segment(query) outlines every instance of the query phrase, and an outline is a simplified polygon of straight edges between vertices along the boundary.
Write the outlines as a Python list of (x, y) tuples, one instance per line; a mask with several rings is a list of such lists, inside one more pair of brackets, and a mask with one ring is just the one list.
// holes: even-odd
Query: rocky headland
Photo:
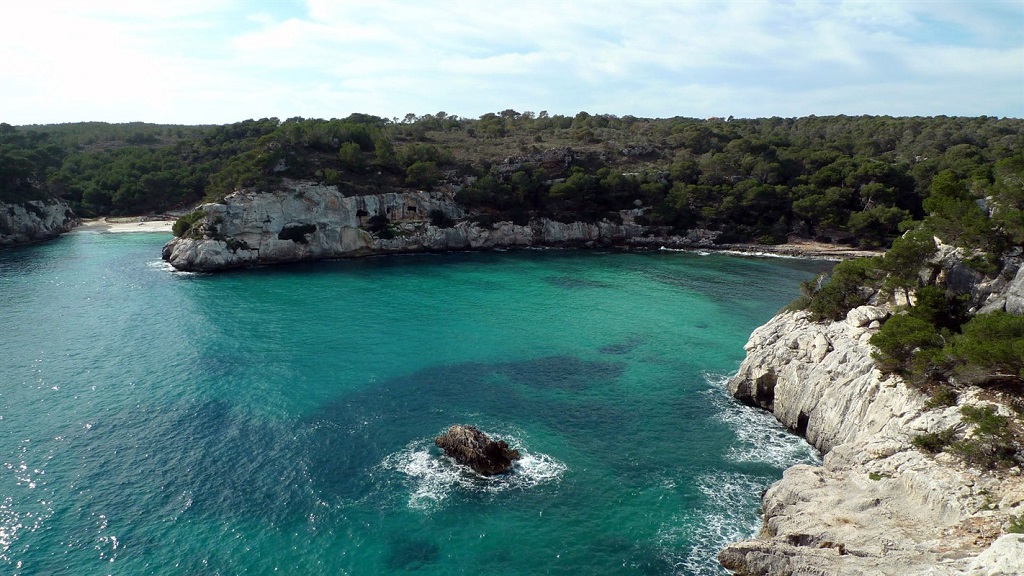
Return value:
[[(814, 322), (807, 311), (783, 312), (753, 332), (745, 347), (747, 357), (727, 387), (738, 400), (769, 410), (783, 423), (825, 454), (822, 466), (799, 465), (791, 468), (763, 494), (763, 526), (757, 538), (728, 546), (719, 553), (720, 564), (739, 575), (1007, 575), (1024, 573), (1024, 535), (1006, 533), (1012, 521), (1024, 513), (1024, 478), (1019, 467), (992, 470), (974, 468), (947, 454), (925, 455), (910, 443), (915, 436), (956, 427), (961, 431), (960, 407), (994, 405), (1000, 414), (1010, 416), (1012, 411), (990, 390), (974, 388), (960, 394), (955, 407), (929, 407), (926, 395), (895, 376), (882, 374), (875, 364), (869, 339), (895, 310), (897, 302), (876, 298), (872, 305), (855, 308), (842, 321)], [(962, 284), (973, 297), (977, 309), (1019, 311), (1024, 303), (1024, 269), (1017, 258), (1010, 258), (1007, 269), (992, 282), (979, 282), (979, 276), (961, 267), (957, 251), (945, 246), (935, 261), (941, 282)]]
[(614, 220), (561, 222), (547, 218), (536, 218), (520, 225), (507, 220), (488, 224), (468, 216), (450, 191), (409, 191), (353, 196), (346, 195), (336, 187), (308, 182), (290, 181), (281, 189), (269, 192), (240, 191), (227, 196), (222, 203), (206, 203), (193, 212), (190, 227), (165, 245), (162, 257), (180, 271), (210, 271), (256, 265), (384, 254), (533, 247), (576, 247), (625, 246), (646, 248), (711, 246), (714, 234), (697, 229), (685, 237), (660, 235), (635, 221), (642, 210), (622, 210)]
[(52, 200), (36, 200), (19, 203), (0, 203), (0, 247), (20, 245), (54, 238), (72, 229), (79, 221), (67, 204), (62, 201)]

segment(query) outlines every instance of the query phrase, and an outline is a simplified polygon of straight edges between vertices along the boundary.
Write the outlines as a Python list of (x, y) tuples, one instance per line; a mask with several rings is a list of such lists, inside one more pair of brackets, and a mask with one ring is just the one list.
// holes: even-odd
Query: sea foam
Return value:
[(763, 463), (779, 468), (785, 468), (799, 463), (820, 464), (821, 458), (817, 451), (803, 439), (788, 430), (767, 411), (741, 404), (728, 396), (724, 386), (729, 377), (723, 375), (705, 374), (705, 378), (711, 386), (705, 393), (715, 410), (715, 418), (729, 426), (736, 435), (736, 440), (727, 450), (727, 458), (735, 462)]
[(428, 509), (438, 505), (457, 493), (476, 493), (495, 494), (510, 490), (526, 490), (542, 484), (558, 481), (568, 467), (552, 457), (542, 453), (532, 453), (525, 449), (519, 439), (510, 436), (492, 435), (497, 440), (504, 440), (513, 448), (519, 450), (522, 458), (515, 462), (510, 472), (492, 476), (484, 476), (458, 464), (434, 447), (432, 438), (413, 441), (403, 449), (387, 456), (378, 467), (385, 470), (397, 472), (403, 475), (403, 483), (407, 485), (409, 492), (408, 507), (416, 509)]

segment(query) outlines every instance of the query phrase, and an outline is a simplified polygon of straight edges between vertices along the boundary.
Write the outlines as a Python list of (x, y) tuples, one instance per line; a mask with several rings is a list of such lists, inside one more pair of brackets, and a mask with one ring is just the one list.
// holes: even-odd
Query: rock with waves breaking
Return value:
[(0, 247), (24, 244), (54, 238), (69, 231), (80, 222), (65, 202), (57, 200), (35, 200), (21, 203), (0, 203)]
[(519, 451), (510, 448), (505, 441), (495, 441), (473, 426), (463, 425), (454, 425), (441, 435), (435, 438), (435, 445), (441, 448), (445, 454), (460, 464), (468, 466), (478, 473), (485, 475), (494, 475), (506, 472), (512, 467), (513, 462), (520, 459)]
[(728, 385), (731, 394), (742, 401), (765, 408), (824, 453), (822, 466), (798, 465), (791, 468), (763, 494), (763, 527), (757, 538), (727, 546), (719, 555), (720, 564), (740, 575), (857, 575), (880, 574), (966, 576), (1024, 573), (1024, 543), (1018, 534), (1006, 534), (1007, 525), (1024, 513), (1024, 478), (1019, 467), (1003, 470), (979, 470), (944, 454), (932, 458), (911, 446), (913, 436), (943, 430), (959, 423), (959, 406), (986, 404), (989, 399), (976, 390), (961, 395), (958, 406), (929, 410), (925, 395), (895, 377), (882, 374), (873, 363), (869, 338), (893, 309), (887, 305), (856, 307), (842, 321), (815, 323), (806, 312), (782, 312), (752, 334), (745, 348), (748, 356)]

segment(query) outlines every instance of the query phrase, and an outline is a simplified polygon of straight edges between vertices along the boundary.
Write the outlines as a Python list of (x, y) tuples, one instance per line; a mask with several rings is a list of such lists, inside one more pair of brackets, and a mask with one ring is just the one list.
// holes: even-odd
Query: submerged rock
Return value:
[(470, 467), (475, 471), (484, 475), (492, 475), (504, 473), (510, 469), (514, 461), (520, 459), (519, 451), (510, 448), (505, 441), (493, 441), (485, 434), (473, 426), (459, 425), (453, 425), (444, 433), (435, 439), (435, 444), (443, 450), (447, 456), (454, 458), (459, 463)]

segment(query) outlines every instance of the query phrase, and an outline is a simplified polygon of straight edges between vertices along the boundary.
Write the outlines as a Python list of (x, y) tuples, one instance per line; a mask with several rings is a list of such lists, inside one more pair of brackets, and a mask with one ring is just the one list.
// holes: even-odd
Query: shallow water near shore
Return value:
[[(43, 244), (0, 252), (0, 567), (13, 574), (426, 574), (720, 574), (714, 555), (723, 544), (756, 533), (759, 492), (792, 463), (815, 461), (814, 451), (760, 412), (737, 405), (724, 394), (723, 379), (738, 366), (748, 334), (798, 293), (797, 285), (831, 263), (667, 252), (537, 251), (400, 256), (286, 266), (212, 275), (176, 273), (158, 259), (166, 234), (74, 234)], [(470, 423), (520, 449), (524, 457), (510, 475), (484, 479), (455, 466), (432, 445), (433, 437), (452, 423)]]

